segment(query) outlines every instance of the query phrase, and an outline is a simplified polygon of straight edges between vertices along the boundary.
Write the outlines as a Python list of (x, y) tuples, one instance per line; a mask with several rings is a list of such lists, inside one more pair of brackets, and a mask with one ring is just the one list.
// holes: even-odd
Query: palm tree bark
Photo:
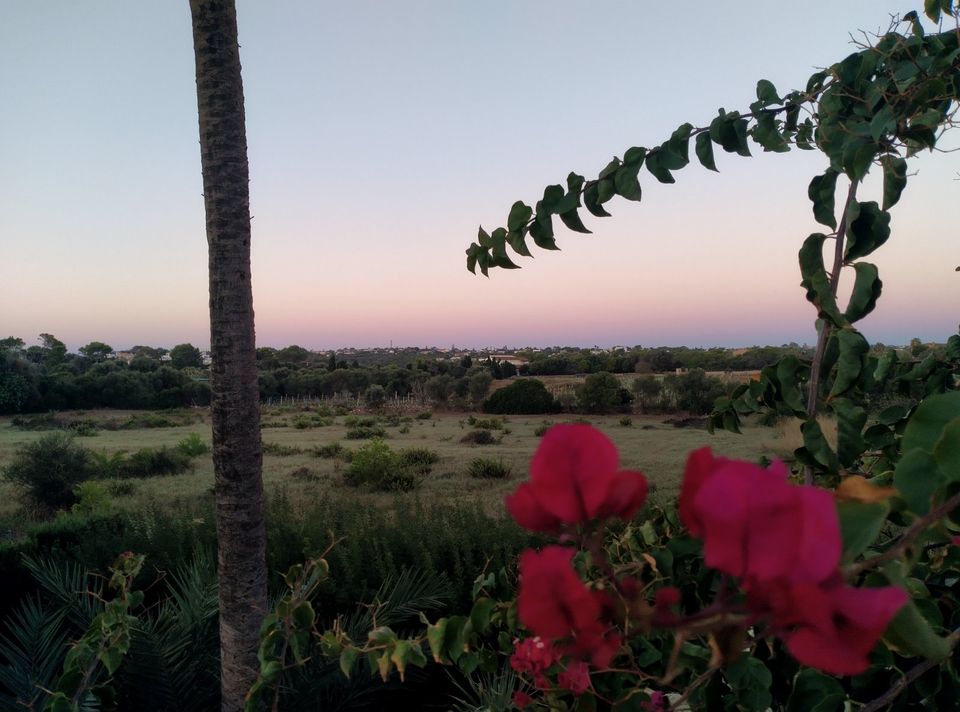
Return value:
[(256, 677), (259, 627), (267, 606), (259, 397), (255, 355), (255, 339), (250, 260), (250, 229), (247, 144), (235, 4), (234, 0), (190, 0), (194, 41), (200, 141), (209, 261), (209, 300), (211, 331), (211, 401), (218, 549), (222, 711), (231, 712), (243, 709), (244, 695)]

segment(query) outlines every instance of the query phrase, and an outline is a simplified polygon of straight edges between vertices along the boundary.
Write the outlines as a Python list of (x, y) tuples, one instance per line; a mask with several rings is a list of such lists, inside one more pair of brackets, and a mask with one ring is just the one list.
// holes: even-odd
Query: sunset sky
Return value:
[[(885, 0), (816, 0), (785, 6), (768, 3), (575, 2), (568, 0), (240, 2), (238, 12), (251, 172), (254, 294), (259, 345), (317, 348), (394, 345), (740, 345), (814, 342), (814, 310), (803, 298), (796, 255), (804, 236), (817, 230), (805, 192), (810, 179), (826, 167), (816, 152), (718, 157), (719, 175), (692, 164), (664, 187), (643, 172), (644, 202), (613, 200), (606, 220), (584, 216), (593, 236), (557, 230), (561, 253), (536, 252), (519, 270), (476, 277), (466, 271), (464, 253), (480, 225), (501, 226), (513, 201), (534, 202), (572, 169), (589, 177), (630, 146), (659, 144), (682, 122), (707, 125), (719, 108), (747, 109), (759, 78), (771, 79), (781, 92), (803, 87), (810, 73), (851, 53), (850, 33), (886, 28), (890, 14), (913, 6)], [(6, 0), (0, 17), (0, 337), (53, 333), (73, 349), (94, 339), (114, 346), (208, 344), (206, 255), (190, 15), (187, 2)], [(876, 312), (861, 324), (868, 339), (898, 345), (912, 337), (943, 342), (959, 325), (960, 153), (918, 155), (905, 196), (893, 212), (892, 238), (875, 256), (885, 288)], [(866, 184), (865, 199), (878, 199), (877, 181)]]

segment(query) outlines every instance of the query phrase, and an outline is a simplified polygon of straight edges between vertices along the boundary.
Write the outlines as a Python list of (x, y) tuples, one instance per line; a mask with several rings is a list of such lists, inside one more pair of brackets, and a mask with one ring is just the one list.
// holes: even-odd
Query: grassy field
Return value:
[[(297, 419), (312, 412), (286, 408), (265, 408), (262, 436), (267, 449), (264, 458), (264, 477), (267, 493), (282, 487), (292, 504), (325, 492), (333, 496), (339, 492), (366, 499), (374, 507), (396, 497), (418, 497), (425, 501), (478, 498), (489, 512), (502, 511), (502, 498), (527, 476), (528, 463), (539, 442), (538, 430), (549, 424), (571, 421), (575, 416), (511, 416), (505, 419), (504, 429), (491, 431), (500, 441), (491, 445), (469, 445), (460, 440), (473, 429), (468, 422), (469, 414), (435, 414), (429, 419), (395, 418), (392, 426), (383, 418), (378, 424), (386, 430), (386, 442), (395, 450), (412, 447), (427, 447), (441, 456), (416, 492), (408, 494), (360, 493), (343, 483), (343, 474), (348, 466), (343, 460), (318, 458), (312, 451), (317, 447), (338, 442), (353, 451), (367, 441), (347, 439), (345, 416), (332, 417), (332, 424), (306, 428), (293, 427)], [(748, 425), (742, 435), (709, 432), (696, 428), (676, 428), (663, 422), (663, 417), (633, 415), (631, 426), (620, 425), (621, 416), (591, 416), (586, 420), (604, 431), (619, 447), (623, 467), (646, 472), (657, 500), (675, 497), (687, 454), (690, 450), (709, 444), (716, 452), (732, 457), (756, 459), (762, 456), (784, 456), (790, 436), (772, 429)], [(175, 508), (212, 497), (213, 467), (210, 454), (194, 459), (191, 471), (180, 475), (127, 480), (133, 483), (131, 493), (116, 497), (117, 506), (137, 508), (152, 502)], [(85, 447), (110, 454), (120, 451), (132, 452), (145, 447), (173, 446), (193, 432), (210, 442), (209, 415), (199, 409), (186, 418), (194, 422), (174, 427), (156, 427), (98, 431), (94, 436), (77, 438)], [(0, 469), (9, 464), (17, 448), (44, 435), (42, 431), (24, 431), (11, 425), (11, 418), (0, 418)], [(501, 460), (513, 470), (506, 480), (477, 480), (466, 474), (470, 460), (479, 457)], [(0, 518), (16, 517), (20, 507), (17, 487), (0, 477)], [(64, 416), (116, 423), (136, 414), (118, 411), (94, 411)]]

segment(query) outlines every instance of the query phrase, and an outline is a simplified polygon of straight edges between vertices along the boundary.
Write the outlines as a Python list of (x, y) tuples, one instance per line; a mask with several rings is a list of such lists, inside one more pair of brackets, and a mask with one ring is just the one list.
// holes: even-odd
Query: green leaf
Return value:
[(747, 654), (743, 654), (724, 670), (724, 675), (737, 697), (740, 709), (761, 712), (768, 709), (772, 703), (770, 688), (772, 684), (772, 676), (768, 668), (758, 659)]
[(835, 325), (845, 325), (844, 317), (840, 314), (823, 261), (823, 243), (829, 238), (821, 233), (814, 233), (806, 238), (799, 252), (799, 260), (802, 278), (801, 286), (805, 287), (807, 299), (817, 307), (819, 317), (828, 319)]
[(873, 543), (883, 527), (890, 510), (889, 502), (868, 503), (855, 501), (844, 501), (838, 503), (837, 508), (843, 544), (843, 563), (850, 563), (854, 561)]
[(676, 182), (670, 172), (662, 164), (663, 152), (659, 150), (648, 154), (646, 161), (646, 168), (659, 182), (668, 184)]
[(339, 666), (344, 675), (349, 678), (351, 672), (359, 657), (359, 650), (352, 647), (345, 647), (341, 652), (339, 658)]
[(781, 100), (773, 83), (766, 79), (762, 79), (757, 82), (756, 93), (758, 100), (765, 105), (778, 104)]
[(942, 485), (945, 479), (931, 453), (918, 448), (914, 448), (905, 452), (896, 465), (893, 482), (910, 511), (919, 516), (923, 516), (929, 512), (933, 495)]
[(917, 448), (932, 453), (944, 431), (946, 425), (960, 415), (960, 390), (929, 396), (923, 400), (910, 419), (904, 432), (902, 446), (904, 452)]
[(851, 329), (842, 329), (836, 333), (839, 346), (839, 353), (837, 365), (837, 373), (830, 393), (831, 397), (844, 394), (856, 385), (865, 364), (865, 359), (869, 352), (869, 344), (859, 332)]
[(849, 467), (854, 464), (866, 448), (862, 433), (867, 417), (866, 409), (856, 405), (851, 400), (844, 398), (836, 398), (831, 401), (830, 406), (837, 418), (838, 434), (837, 456), (842, 467)]
[(946, 639), (937, 635), (912, 601), (900, 609), (888, 627), (884, 636), (886, 640), (902, 652), (908, 655), (917, 655), (932, 660), (941, 660), (949, 654), (952, 648)]
[(776, 373), (780, 388), (781, 397), (784, 404), (793, 410), (796, 415), (806, 415), (806, 408), (800, 386), (800, 375), (809, 371), (808, 367), (795, 356), (789, 355), (781, 359), (776, 366)]
[(847, 214), (846, 247), (844, 254), (844, 261), (849, 262), (866, 256), (886, 242), (890, 234), (890, 213), (882, 211), (877, 203), (873, 201), (862, 203), (852, 200)]
[(588, 211), (595, 216), (600, 217), (608, 217), (611, 215), (602, 206), (599, 196), (599, 185), (598, 181), (590, 181), (584, 191), (583, 196), (584, 204)]
[(530, 227), (530, 235), (533, 239), (535, 244), (542, 249), (555, 250), (560, 250), (554, 239), (553, 232), (552, 220), (549, 215), (542, 216), (538, 215), (537, 219)]
[(940, 23), (941, 7), (940, 0), (924, 0), (924, 13), (935, 23)]
[(887, 348), (878, 360), (876, 369), (874, 373), (874, 381), (881, 383), (887, 379), (893, 367), (898, 361), (897, 355), (895, 349)]
[(577, 210), (574, 209), (559, 215), (561, 220), (567, 228), (573, 231), (585, 234), (591, 234), (591, 231), (584, 226)]
[(885, 156), (881, 159), (884, 177), (883, 186), (883, 209), (888, 210), (898, 202), (907, 183), (907, 178), (906, 174), (907, 164), (905, 160), (899, 157)]
[(837, 225), (835, 214), (835, 195), (837, 178), (839, 174), (831, 168), (821, 175), (813, 178), (808, 188), (808, 197), (813, 203), (814, 218), (819, 223), (836, 229)]
[(803, 436), (804, 448), (807, 454), (822, 467), (831, 473), (839, 470), (839, 463), (836, 455), (830, 447), (816, 419), (809, 419), (801, 425), (801, 432)]
[(676, 129), (668, 140), (659, 147), (659, 162), (662, 167), (669, 170), (678, 170), (684, 168), (689, 162), (689, 138), (693, 129), (692, 124), (686, 123)]
[(845, 318), (851, 323), (861, 319), (874, 310), (882, 291), (882, 282), (879, 278), (877, 267), (873, 264), (865, 262), (858, 262), (853, 265), (856, 275), (851, 297), (844, 314)]
[(709, 170), (718, 171), (715, 163), (711, 140), (709, 132), (703, 132), (698, 134), (695, 140), (695, 152), (702, 165)]
[(103, 650), (100, 657), (103, 664), (110, 676), (114, 675), (119, 667), (124, 657), (124, 650), (116, 645), (112, 645)]
[(623, 165), (618, 171), (615, 176), (614, 181), (616, 192), (623, 197), (629, 200), (640, 201), (642, 193), (637, 175), (641, 165), (634, 166)]
[(316, 618), (314, 610), (310, 601), (302, 601), (292, 610), (292, 617), (295, 624), (303, 629), (312, 630)]
[(615, 157), (604, 169), (602, 169), (598, 175), (598, 180), (602, 180), (614, 175), (621, 165), (621, 163), (619, 159)]
[(614, 180), (609, 178), (606, 178), (599, 181), (597, 187), (597, 192), (598, 200), (601, 204), (607, 202), (616, 195)]
[(787, 706), (787, 712), (839, 712), (844, 709), (845, 691), (839, 681), (812, 668), (803, 668), (795, 678)]
[(443, 662), (445, 653), (444, 644), (446, 636), (446, 629), (448, 618), (441, 618), (434, 624), (427, 627), (427, 639), (434, 661), (438, 663)]
[(933, 455), (939, 469), (950, 483), (960, 481), (960, 417), (956, 417), (946, 424), (938, 441), (933, 450)]
[(479, 633), (485, 633), (488, 629), (490, 625), (490, 615), (496, 605), (495, 601), (487, 597), (483, 597), (476, 600), (470, 614), (470, 619), (474, 630)]
[(513, 205), (508, 216), (507, 225), (509, 231), (514, 232), (518, 232), (525, 226), (532, 216), (533, 212), (532, 208), (521, 201), (517, 201)]

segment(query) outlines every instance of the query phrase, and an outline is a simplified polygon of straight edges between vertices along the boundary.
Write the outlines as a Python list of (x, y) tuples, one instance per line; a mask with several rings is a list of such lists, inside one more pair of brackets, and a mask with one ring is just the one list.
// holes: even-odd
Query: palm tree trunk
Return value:
[(255, 337), (250, 262), (250, 231), (247, 144), (235, 4), (234, 0), (190, 0), (193, 28), (203, 184), (209, 254), (209, 300), (211, 327), (211, 386), (218, 552), (222, 711), (234, 712), (243, 708), (244, 695), (257, 676), (258, 629), (267, 607), (259, 399), (255, 354)]

